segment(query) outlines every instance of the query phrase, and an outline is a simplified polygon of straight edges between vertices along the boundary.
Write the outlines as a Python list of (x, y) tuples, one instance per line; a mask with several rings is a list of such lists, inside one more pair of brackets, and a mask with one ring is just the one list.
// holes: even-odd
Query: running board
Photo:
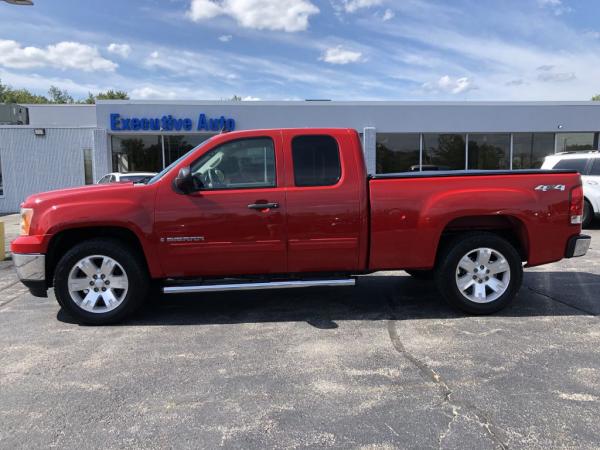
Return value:
[(230, 284), (215, 284), (195, 285), (173, 286), (164, 286), (162, 291), (166, 294), (193, 293), (232, 291), (259, 290), (316, 287), (333, 286), (337, 287), (344, 286), (354, 286), (356, 281), (354, 278), (347, 278), (343, 279), (316, 280), (298, 281), (285, 281), (263, 282), (234, 283)]

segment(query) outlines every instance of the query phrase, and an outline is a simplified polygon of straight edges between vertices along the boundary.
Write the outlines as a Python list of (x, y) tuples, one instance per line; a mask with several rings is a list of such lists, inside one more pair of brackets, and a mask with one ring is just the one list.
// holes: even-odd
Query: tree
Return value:
[(8, 85), (2, 84), (0, 79), (0, 103), (47, 103), (49, 102), (47, 98), (43, 96), (33, 94), (25, 89), (19, 89), (17, 90)]
[(87, 98), (75, 101), (73, 97), (65, 89), (61, 89), (55, 86), (50, 86), (48, 93), (48, 97), (41, 95), (34, 94), (26, 89), (15, 89), (8, 85), (4, 84), (0, 81), (0, 103), (37, 104), (46, 104), (50, 103), (57, 104), (65, 104), (78, 103), (95, 104), (96, 100), (120, 99), (125, 100), (129, 99), (127, 92), (118, 90), (109, 90), (105, 92), (100, 92), (96, 95), (89, 93)]
[(600, 94), (593, 96), (591, 100), (594, 101), (600, 101)]
[(48, 94), (50, 98), (50, 103), (63, 104), (67, 104), (74, 103), (73, 97), (69, 94), (67, 90), (62, 90), (55, 86), (50, 86), (49, 91), (48, 89)]
[(118, 90), (112, 90), (112, 89), (105, 92), (99, 92), (98, 94), (94, 95), (90, 92), (85, 100), (83, 100), (83, 103), (91, 104), (95, 104), (97, 100), (129, 100), (129, 96), (128, 96), (127, 92)]

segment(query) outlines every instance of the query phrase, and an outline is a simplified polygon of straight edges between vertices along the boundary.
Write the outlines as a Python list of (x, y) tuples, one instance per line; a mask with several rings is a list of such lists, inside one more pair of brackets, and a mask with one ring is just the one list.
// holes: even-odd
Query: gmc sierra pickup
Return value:
[(580, 175), (572, 171), (490, 171), (418, 172), (367, 176), (359, 134), (349, 129), (281, 129), (234, 132), (214, 136), (170, 165), (144, 185), (130, 183), (88, 186), (32, 195), (22, 205), (21, 235), (10, 244), (18, 276), (35, 296), (44, 296), (52, 286), (59, 304), (83, 323), (100, 324), (117, 322), (135, 310), (146, 298), (151, 285), (159, 284), (165, 294), (210, 292), (214, 291), (354, 285), (356, 276), (380, 270), (403, 269), (413, 276), (434, 278), (441, 295), (454, 306), (473, 314), (493, 313), (506, 306), (515, 296), (521, 284), (523, 269), (587, 253), (591, 238), (581, 234), (583, 196)]

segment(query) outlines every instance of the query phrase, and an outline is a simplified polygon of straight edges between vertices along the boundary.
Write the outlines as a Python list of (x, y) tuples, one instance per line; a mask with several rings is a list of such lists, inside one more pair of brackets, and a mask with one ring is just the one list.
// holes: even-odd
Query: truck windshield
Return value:
[(161, 179), (167, 173), (182, 160), (188, 156), (192, 152), (202, 147), (212, 140), (213, 136), (187, 152), (174, 161), (169, 165), (162, 170), (149, 180), (146, 184), (150, 185)]

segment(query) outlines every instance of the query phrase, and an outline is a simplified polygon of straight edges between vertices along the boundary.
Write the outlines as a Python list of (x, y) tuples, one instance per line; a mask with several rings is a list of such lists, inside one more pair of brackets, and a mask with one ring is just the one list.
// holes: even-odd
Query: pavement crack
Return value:
[(593, 317), (598, 318), (598, 315), (594, 313), (579, 307), (575, 306), (564, 301), (556, 298), (542, 291), (525, 284), (523, 284), (527, 289), (536, 294), (540, 295), (558, 303)]
[(414, 366), (418, 369), (420, 375), (424, 380), (433, 382), (437, 388), (439, 392), (441, 400), (440, 406), (451, 414), (449, 422), (444, 431), (439, 435), (438, 443), (441, 450), (443, 442), (451, 432), (452, 425), (461, 418), (469, 422), (474, 422), (484, 429), (487, 435), (498, 449), (508, 449), (508, 445), (500, 438), (501, 430), (495, 426), (486, 414), (470, 403), (457, 401), (452, 398), (453, 391), (441, 375), (409, 351), (401, 340), (396, 327), (397, 319), (394, 311), (392, 302), (389, 300), (390, 314), (391, 318), (387, 324), (388, 335), (395, 350)]

